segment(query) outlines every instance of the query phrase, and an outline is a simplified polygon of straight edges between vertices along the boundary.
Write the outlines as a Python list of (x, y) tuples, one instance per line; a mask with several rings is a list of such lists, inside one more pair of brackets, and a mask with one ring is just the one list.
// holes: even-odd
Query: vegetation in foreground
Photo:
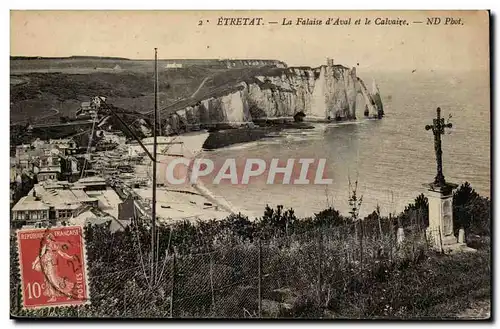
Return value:
[[(429, 249), (422, 236), (428, 220), (426, 199), (421, 195), (398, 216), (383, 219), (377, 211), (358, 222), (356, 207), (359, 202), (354, 193), (351, 199), (354, 206), (350, 216), (342, 216), (333, 207), (306, 219), (297, 219), (292, 210), (266, 208), (263, 218), (253, 221), (241, 216), (232, 216), (222, 221), (193, 223), (185, 222), (160, 228), (159, 263), (159, 283), (152, 289), (147, 283), (150, 233), (145, 225), (134, 225), (121, 232), (111, 233), (106, 226), (90, 226), (86, 228), (87, 251), (92, 304), (77, 308), (52, 308), (34, 311), (20, 310), (19, 275), (15, 237), (11, 241), (11, 314), (15, 316), (155, 317), (260, 317), (357, 318), (453, 318), (476, 302), (491, 299), (489, 234), (490, 200), (479, 196), (466, 182), (455, 194), (456, 225), (466, 224), (470, 245), (479, 250), (474, 254), (440, 255)], [(396, 227), (404, 227), (407, 234), (405, 244), (395, 244)], [(465, 220), (474, 214), (474, 220)]]

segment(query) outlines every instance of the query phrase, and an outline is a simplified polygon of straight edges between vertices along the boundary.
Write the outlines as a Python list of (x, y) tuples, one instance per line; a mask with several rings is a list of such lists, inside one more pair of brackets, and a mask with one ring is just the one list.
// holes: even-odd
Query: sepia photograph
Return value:
[(168, 319), (491, 320), (492, 279), (491, 122), (490, 34), (491, 14), (488, 10), (265, 10), (10, 10), (10, 319)]

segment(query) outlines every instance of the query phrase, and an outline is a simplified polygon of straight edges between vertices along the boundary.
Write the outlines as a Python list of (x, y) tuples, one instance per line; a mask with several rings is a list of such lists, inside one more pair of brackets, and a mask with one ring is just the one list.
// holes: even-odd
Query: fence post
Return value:
[(415, 232), (413, 232), (412, 247), (412, 261), (415, 261), (415, 244), (417, 243), (416, 240), (416, 236)]
[(363, 239), (364, 235), (363, 226), (362, 220), (360, 220), (360, 233), (361, 231), (360, 240), (360, 265), (361, 273), (363, 274)]
[(322, 233), (321, 229), (318, 229), (318, 275), (317, 286), (318, 302), (318, 306), (321, 305), (321, 298), (322, 278)]
[[(126, 301), (127, 303), (126, 296), (126, 291), (128, 290), (124, 289), (123, 293), (124, 303), (124, 316), (126, 316), (127, 306)], [(79, 308), (76, 309), (79, 311)]]
[(377, 217), (379, 229), (379, 233), (380, 239), (383, 239), (383, 231), (382, 227), (381, 220), (380, 212), (379, 212)]
[(426, 252), (429, 248), (429, 238), (427, 234), (427, 230), (425, 228), (423, 231), (422, 229), (422, 233), (424, 238), (424, 243), (425, 243), (424, 245)]
[(357, 223), (357, 219), (354, 219), (354, 232), (355, 240), (359, 239), (358, 238), (358, 230)]
[(172, 282), (170, 296), (170, 318), (173, 318), (174, 305), (175, 291), (175, 274), (176, 256), (174, 252), (173, 255), (171, 269), (171, 278)]
[(392, 222), (391, 220), (391, 225), (389, 230), (389, 234), (390, 254), (390, 263), (392, 266), (393, 260), (393, 227)]
[(215, 296), (213, 278), (213, 253), (210, 253), (210, 283), (211, 287), (212, 303), (212, 313), (215, 314)]
[(258, 309), (259, 317), (262, 318), (262, 247), (260, 237), (258, 240)]

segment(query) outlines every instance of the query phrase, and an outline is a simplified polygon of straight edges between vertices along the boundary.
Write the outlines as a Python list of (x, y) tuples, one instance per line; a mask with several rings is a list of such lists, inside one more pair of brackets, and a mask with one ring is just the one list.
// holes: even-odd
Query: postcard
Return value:
[(490, 11), (153, 11), (56, 11), (12, 10), (11, 15), (10, 88), (10, 316), (15, 319), (67, 318), (162, 319), (196, 318), (219, 319), (466, 319), (487, 320), (491, 318), (491, 162)]

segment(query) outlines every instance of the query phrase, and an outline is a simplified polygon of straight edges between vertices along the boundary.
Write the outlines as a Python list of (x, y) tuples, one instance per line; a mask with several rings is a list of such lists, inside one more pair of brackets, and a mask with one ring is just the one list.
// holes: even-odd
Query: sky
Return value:
[[(326, 11), (115, 11), (11, 11), (11, 56), (24, 56), (62, 57), (76, 55), (124, 57), (134, 59), (153, 59), (154, 47), (158, 48), (159, 58), (256, 58), (284, 60), (287, 64), (314, 66), (324, 64), (327, 57), (334, 58), (335, 62), (348, 66), (359, 65), (367, 69), (396, 70), (419, 69), (445, 70), (468, 69), (489, 70), (489, 21), (487, 11)], [(220, 17), (262, 17), (263, 26), (217, 26)], [(410, 25), (374, 25), (375, 18), (406, 19)], [(351, 25), (343, 26), (323, 25), (329, 18), (351, 18)], [(297, 18), (323, 20), (322, 25), (295, 25)], [(433, 26), (424, 24), (429, 17), (441, 17), (441, 24)], [(444, 25), (445, 17), (461, 18), (461, 24)], [(365, 22), (366, 17), (372, 21), (370, 25), (353, 25), (356, 18)], [(291, 19), (293, 24), (289, 26), (280, 25), (284, 18)], [(268, 24), (275, 20), (279, 24)]]

